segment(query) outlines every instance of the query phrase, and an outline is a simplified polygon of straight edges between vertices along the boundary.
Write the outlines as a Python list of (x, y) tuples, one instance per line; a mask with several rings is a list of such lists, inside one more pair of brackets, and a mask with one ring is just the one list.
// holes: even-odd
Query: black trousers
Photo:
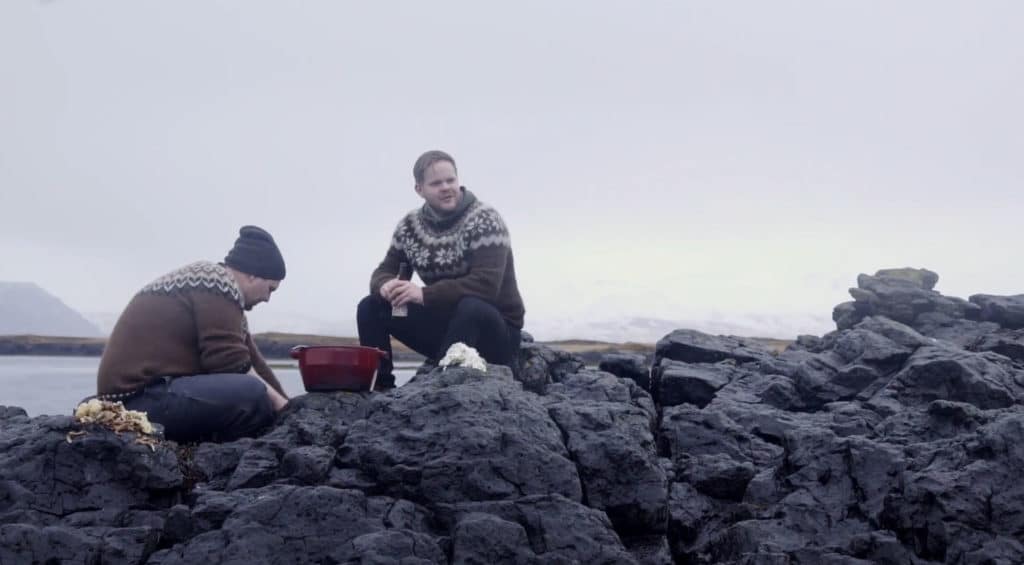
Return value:
[(390, 358), (390, 338), (394, 337), (413, 350), (435, 361), (440, 360), (452, 344), (460, 342), (475, 348), (487, 362), (509, 366), (514, 374), (518, 374), (518, 358), (521, 336), (520, 329), (510, 325), (494, 306), (477, 297), (464, 297), (452, 311), (442, 312), (416, 304), (408, 304), (408, 315), (404, 317), (391, 317), (391, 304), (378, 295), (369, 295), (358, 304), (357, 315), (358, 332), (361, 345), (375, 347), (389, 352), (389, 358), (382, 362), (377, 381), (381, 387), (394, 386), (393, 365)]

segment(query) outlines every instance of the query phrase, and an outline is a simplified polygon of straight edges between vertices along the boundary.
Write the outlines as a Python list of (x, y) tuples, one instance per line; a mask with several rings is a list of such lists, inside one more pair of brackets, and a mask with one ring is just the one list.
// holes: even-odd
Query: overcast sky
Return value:
[[(401, 214), (422, 203), (413, 191), (411, 164), (422, 151), (439, 147), (455, 155), (462, 183), (501, 212), (511, 230), (519, 283), (527, 308), (526, 329), (545, 340), (630, 318), (659, 318), (697, 327), (735, 323), (743, 333), (782, 336), (830, 331), (832, 306), (846, 300), (858, 274), (888, 267), (927, 267), (939, 273), (938, 291), (953, 296), (1024, 293), (1024, 265), (1019, 248), (1024, 170), (1024, 3), (1013, 1), (702, 2), (658, 1), (397, 2), (150, 0), (14, 0), (0, 3), (0, 280), (35, 282), (80, 311), (114, 317), (139, 286), (193, 259), (221, 260), (243, 224), (258, 224), (274, 234), (287, 260), (288, 275), (278, 294), (251, 315), (255, 328), (354, 333), (354, 310)], [(625, 324), (621, 338), (648, 339)]]

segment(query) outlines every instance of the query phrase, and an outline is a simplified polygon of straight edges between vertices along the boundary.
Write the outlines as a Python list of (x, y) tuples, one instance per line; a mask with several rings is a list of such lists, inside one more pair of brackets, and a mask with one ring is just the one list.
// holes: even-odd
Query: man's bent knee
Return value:
[(357, 319), (373, 319), (377, 317), (387, 303), (383, 298), (375, 295), (368, 295), (359, 302), (357, 309)]
[(481, 320), (502, 320), (501, 316), (496, 307), (488, 302), (480, 298), (471, 296), (467, 296), (460, 299), (456, 306), (454, 316), (461, 318), (467, 318)]
[(273, 423), (276, 413), (274, 404), (268, 391), (273, 391), (259, 377), (248, 375), (251, 381), (239, 384), (236, 400), (224, 408), (232, 414), (225, 430), (218, 434), (223, 439), (229, 440), (253, 435)]

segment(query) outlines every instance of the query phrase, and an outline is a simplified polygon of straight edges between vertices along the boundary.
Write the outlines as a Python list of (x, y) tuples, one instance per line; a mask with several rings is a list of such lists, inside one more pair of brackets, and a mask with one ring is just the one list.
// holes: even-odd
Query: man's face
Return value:
[(262, 302), (269, 302), (270, 296), (280, 286), (280, 281), (270, 280), (247, 274), (244, 278), (246, 283), (241, 285), (246, 311), (252, 310), (254, 306)]
[(449, 212), (455, 210), (460, 202), (462, 195), (455, 167), (450, 161), (436, 161), (425, 170), (423, 182), (415, 186), (415, 190), (433, 209), (444, 212)]

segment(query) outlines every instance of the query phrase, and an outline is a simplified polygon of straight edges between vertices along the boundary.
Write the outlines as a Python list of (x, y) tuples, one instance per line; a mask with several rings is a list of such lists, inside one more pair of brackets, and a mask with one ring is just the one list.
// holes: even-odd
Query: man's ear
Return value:
[(417, 194), (421, 196), (423, 195), (421, 186), (419, 183), (415, 183), (417, 184), (414, 184), (414, 189)]

